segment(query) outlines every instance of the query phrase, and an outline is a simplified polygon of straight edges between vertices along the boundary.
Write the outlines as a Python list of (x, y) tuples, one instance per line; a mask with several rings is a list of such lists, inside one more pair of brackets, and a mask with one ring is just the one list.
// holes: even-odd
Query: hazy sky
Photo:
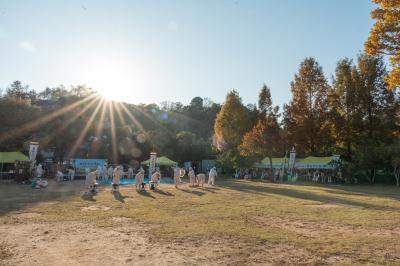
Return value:
[(304, 57), (314, 56), (322, 66), (326, 75), (330, 79), (338, 59), (345, 57), (355, 58), (362, 49), (373, 22), (368, 14), (374, 7), (370, 0), (266, 0), (260, 1), (242, 0), (224, 1), (220, 0), (140, 1), (78, 1), (0, 0), (0, 88), (5, 89), (13, 80), (19, 80), (37, 90), (41, 90), (48, 86), (86, 84), (110, 97), (133, 103), (158, 103), (165, 100), (187, 103), (195, 96), (208, 97), (220, 103), (231, 88), (238, 90), (245, 103), (255, 103), (261, 86), (264, 82), (270, 87), (274, 102), (280, 105), (290, 100), (290, 82)]

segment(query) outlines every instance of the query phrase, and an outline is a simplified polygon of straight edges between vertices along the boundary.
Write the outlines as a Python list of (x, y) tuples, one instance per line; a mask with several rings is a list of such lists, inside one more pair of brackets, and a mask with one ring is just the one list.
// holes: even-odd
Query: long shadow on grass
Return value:
[(153, 191), (153, 192), (164, 196), (173, 196), (175, 195), (169, 192), (156, 189), (154, 190)]
[(96, 201), (95, 197), (94, 199), (95, 193), (88, 192), (84, 192), (81, 197), (84, 200), (88, 201), (92, 201), (92, 202)]
[(124, 196), (118, 191), (113, 191), (113, 193), (114, 199), (115, 199), (121, 202), (121, 203), (125, 203), (125, 198), (128, 198), (128, 196)]
[(20, 184), (0, 184), (0, 216), (5, 215), (10, 212), (23, 210), (30, 207), (40, 203), (44, 203), (57, 201), (64, 200), (70, 197), (75, 196), (80, 196), (82, 192), (83, 188), (83, 183), (78, 181), (69, 182), (64, 184), (57, 183), (50, 180), (48, 187), (43, 189), (32, 189), (30, 185)]
[(207, 192), (214, 193), (218, 193), (215, 191), (220, 189), (213, 187), (197, 187), (196, 189), (202, 190)]
[(354, 201), (352, 200), (340, 198), (333, 196), (324, 195), (316, 194), (312, 192), (308, 191), (302, 191), (296, 190), (295, 186), (291, 187), (279, 187), (267, 186), (263, 183), (257, 184), (253, 182), (247, 185), (246, 182), (232, 180), (219, 183), (219, 186), (238, 191), (255, 194), (271, 194), (295, 198), (305, 200), (318, 201), (322, 203), (332, 203), (332, 202), (345, 205), (356, 207), (366, 208), (378, 210), (395, 211), (400, 210), (400, 206), (397, 208), (393, 207), (376, 205), (365, 202)]
[(205, 195), (205, 193), (200, 191), (196, 191), (185, 189), (179, 189), (182, 191), (186, 193), (189, 193), (197, 196), (201, 196)]
[(333, 194), (348, 195), (352, 196), (356, 195), (363, 196), (372, 196), (384, 198), (389, 198), (395, 200), (400, 200), (400, 191), (397, 187), (388, 185), (372, 185), (366, 184), (352, 185), (330, 184), (313, 183), (301, 182), (297, 182), (292, 185), (307, 187), (315, 187), (322, 188), (325, 192)]
[(149, 193), (149, 192), (145, 190), (140, 190), (142, 191), (137, 191), (137, 192), (139, 195), (155, 199), (155, 197)]

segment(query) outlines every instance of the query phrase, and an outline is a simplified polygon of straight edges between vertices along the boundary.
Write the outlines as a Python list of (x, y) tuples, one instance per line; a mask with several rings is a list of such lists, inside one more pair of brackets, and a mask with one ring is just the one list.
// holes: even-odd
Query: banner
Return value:
[(294, 146), (290, 152), (289, 163), (289, 172), (292, 172), (293, 169), (295, 164), (296, 152), (294, 148)]
[(150, 152), (149, 168), (149, 178), (151, 178), (151, 175), (155, 172), (156, 168), (156, 164), (157, 154), (153, 152), (151, 154)]
[(39, 144), (38, 142), (30, 142), (29, 147), (29, 159), (31, 162), (35, 161), (37, 155)]
[(72, 159), (71, 161), (74, 168), (77, 169), (83, 169), (87, 168), (92, 169), (97, 169), (98, 166), (103, 166), (106, 162), (106, 160), (104, 159)]

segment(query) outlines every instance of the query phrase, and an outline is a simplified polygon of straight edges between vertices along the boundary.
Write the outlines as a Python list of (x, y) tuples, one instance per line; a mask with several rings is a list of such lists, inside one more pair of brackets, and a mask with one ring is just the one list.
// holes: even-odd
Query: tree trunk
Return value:
[(399, 187), (400, 185), (400, 166), (398, 167), (394, 167), (394, 176), (396, 180), (396, 186)]
[(372, 184), (374, 184), (376, 172), (374, 168), (372, 170)]
[(367, 178), (370, 184), (374, 184), (375, 174), (375, 169), (373, 168), (368, 171), (367, 172)]
[(269, 156), (268, 158), (269, 158), (270, 165), (270, 169), (271, 173), (272, 181), (276, 181), (275, 180), (272, 164), (272, 157)]

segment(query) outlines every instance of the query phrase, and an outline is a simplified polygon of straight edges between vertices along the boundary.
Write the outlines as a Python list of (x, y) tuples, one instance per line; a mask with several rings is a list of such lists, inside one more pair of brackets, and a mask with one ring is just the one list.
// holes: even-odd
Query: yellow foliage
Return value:
[(380, 6), (371, 12), (371, 17), (376, 21), (372, 29), (371, 29), (369, 37), (365, 44), (365, 50), (369, 55), (383, 54), (388, 55), (390, 60), (391, 70), (386, 80), (390, 88), (395, 88), (400, 87), (400, 0), (374, 0), (374, 2)]

